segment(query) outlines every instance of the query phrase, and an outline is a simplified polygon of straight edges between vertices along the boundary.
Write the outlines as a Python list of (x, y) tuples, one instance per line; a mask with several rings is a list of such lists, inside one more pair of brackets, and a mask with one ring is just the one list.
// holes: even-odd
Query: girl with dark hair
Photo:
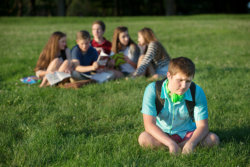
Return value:
[(126, 76), (134, 72), (137, 66), (138, 59), (140, 54), (140, 51), (138, 47), (133, 41), (130, 37), (128, 32), (128, 28), (127, 27), (119, 26), (121, 27), (117, 27), (114, 31), (111, 50), (112, 52), (111, 56), (117, 54), (122, 54), (123, 56), (124, 63), (120, 64), (119, 66), (121, 73), (122, 71), (123, 76)]

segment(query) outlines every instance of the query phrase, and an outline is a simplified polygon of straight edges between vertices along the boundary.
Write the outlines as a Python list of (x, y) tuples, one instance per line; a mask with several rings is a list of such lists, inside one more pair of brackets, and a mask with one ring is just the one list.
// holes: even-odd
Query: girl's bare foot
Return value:
[(40, 89), (42, 87), (48, 86), (48, 82), (46, 78), (47, 77), (44, 77), (41, 84), (39, 85)]

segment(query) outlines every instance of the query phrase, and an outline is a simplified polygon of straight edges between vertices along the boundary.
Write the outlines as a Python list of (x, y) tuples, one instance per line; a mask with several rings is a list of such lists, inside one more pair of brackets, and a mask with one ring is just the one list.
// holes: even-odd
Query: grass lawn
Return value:
[[(0, 116), (0, 166), (143, 166), (184, 166), (228, 166), (237, 167), (250, 166), (250, 86), (250, 15), (196, 15), (198, 16), (156, 17), (118, 17), (98, 18), (90, 17), (40, 18), (36, 17), (30, 18), (0, 18)], [(89, 85), (76, 90), (68, 90), (52, 87), (40, 89), (37, 85), (24, 85), (18, 79), (35, 74), (33, 70), (40, 53), (52, 32), (60, 30), (67, 33), (68, 45), (71, 49), (75, 44), (76, 32), (83, 29), (91, 31), (91, 22), (101, 19), (106, 23), (107, 29), (105, 35), (108, 40), (112, 40), (112, 36), (114, 28), (121, 25), (127, 26), (133, 40), (137, 42), (137, 31), (144, 27), (149, 27), (153, 29), (159, 39), (172, 57), (184, 56), (193, 59), (197, 69), (194, 81), (203, 88), (207, 96), (209, 111), (209, 122), (210, 130), (218, 134), (221, 140), (220, 146), (212, 149), (198, 148), (193, 154), (184, 156), (172, 156), (165, 149), (155, 150), (143, 149), (139, 147), (137, 140), (138, 136), (144, 129), (142, 119), (141, 108), (142, 98), (146, 85), (150, 83), (146, 78), (140, 78), (133, 80), (119, 80), (106, 83)]]

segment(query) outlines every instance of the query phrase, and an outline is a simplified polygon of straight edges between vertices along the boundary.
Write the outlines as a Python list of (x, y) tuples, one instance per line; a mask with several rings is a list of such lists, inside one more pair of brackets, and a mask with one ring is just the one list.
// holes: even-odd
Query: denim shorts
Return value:
[(71, 77), (76, 80), (88, 80), (91, 78), (86, 77), (86, 74), (76, 71), (72, 71), (71, 73)]

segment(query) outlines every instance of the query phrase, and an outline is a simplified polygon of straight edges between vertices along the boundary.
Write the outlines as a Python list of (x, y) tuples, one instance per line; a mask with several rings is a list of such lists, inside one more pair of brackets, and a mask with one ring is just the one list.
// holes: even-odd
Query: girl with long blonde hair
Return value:
[(156, 79), (159, 77), (166, 77), (168, 69), (168, 65), (170, 60), (170, 57), (166, 50), (163, 46), (157, 39), (152, 29), (148, 28), (142, 28), (138, 33), (138, 44), (143, 48), (142, 50), (142, 54), (139, 59), (136, 71), (132, 74), (135, 76), (145, 75), (147, 70), (152, 77), (152, 79)]

